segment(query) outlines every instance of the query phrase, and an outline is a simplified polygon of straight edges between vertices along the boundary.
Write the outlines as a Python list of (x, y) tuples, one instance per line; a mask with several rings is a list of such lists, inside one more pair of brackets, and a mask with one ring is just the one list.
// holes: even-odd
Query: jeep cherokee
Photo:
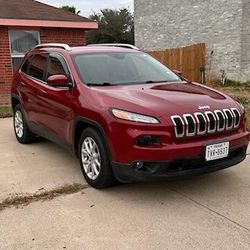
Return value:
[(71, 47), (65, 44), (42, 44), (28, 52), (13, 78), (11, 100), (14, 113), (14, 129), (17, 140), (21, 143), (30, 143), (40, 136), (64, 146), (70, 150), (79, 158), (82, 172), (87, 182), (95, 188), (102, 188), (114, 184), (116, 180), (123, 182), (154, 180), (161, 180), (211, 172), (229, 167), (239, 163), (245, 159), (248, 143), (249, 133), (246, 128), (245, 112), (243, 106), (230, 97), (206, 86), (185, 79), (175, 73), (147, 54), (136, 49), (116, 46), (99, 46)]

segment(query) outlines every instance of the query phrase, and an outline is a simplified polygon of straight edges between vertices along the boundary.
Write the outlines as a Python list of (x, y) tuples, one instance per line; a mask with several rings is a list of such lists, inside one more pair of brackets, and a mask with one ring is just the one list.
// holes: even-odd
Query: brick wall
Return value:
[(53, 28), (44, 28), (40, 30), (40, 35), (41, 43), (49, 43), (53, 42), (58, 43), (66, 43), (70, 45), (71, 46), (81, 46), (86, 45), (86, 42), (85, 31), (81, 29), (71, 29)]
[[(249, 13), (250, 9), (250, 0), (187, 0), (135, 0), (135, 42), (137, 47), (147, 50), (157, 50), (180, 47), (197, 43), (206, 43), (206, 48), (207, 52), (206, 59), (206, 66), (207, 74), (210, 72), (211, 77), (220, 77), (224, 69), (228, 78), (244, 81), (250, 79), (250, 24), (250, 17)], [(210, 55), (213, 50), (213, 56)]]
[[(12, 71), (10, 51), (9, 42), (8, 27), (0, 26), (0, 105), (8, 105), (10, 102), (10, 92), (12, 77)], [(81, 46), (86, 44), (85, 30), (79, 29), (74, 29), (52, 28), (37, 28), (33, 27), (28, 29), (23, 27), (24, 30), (36, 30), (40, 31), (40, 35), (41, 43), (66, 43), (72, 46)], [(11, 28), (14, 29), (23, 29), (19, 27), (17, 28)]]
[(11, 85), (12, 73), (11, 60), (10, 55), (9, 40), (8, 31), (7, 27), (0, 26), (0, 104), (8, 104), (9, 102), (9, 92)]

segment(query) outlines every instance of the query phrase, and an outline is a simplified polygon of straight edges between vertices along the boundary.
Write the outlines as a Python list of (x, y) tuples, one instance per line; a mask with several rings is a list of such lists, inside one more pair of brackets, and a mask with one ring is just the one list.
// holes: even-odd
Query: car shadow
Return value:
[(178, 198), (185, 199), (190, 199), (187, 197), (197, 197), (201, 198), (207, 197), (210, 199), (218, 199), (222, 195), (226, 195), (227, 190), (232, 190), (232, 183), (237, 182), (237, 177), (232, 171), (228, 170), (223, 170), (217, 172), (183, 179), (167, 181), (163, 182), (144, 182), (140, 183), (120, 184), (114, 187), (102, 190), (100, 191), (112, 196), (118, 197), (122, 199), (138, 201), (142, 199), (151, 203), (153, 201), (161, 203), (170, 202), (174, 196), (176, 200)]

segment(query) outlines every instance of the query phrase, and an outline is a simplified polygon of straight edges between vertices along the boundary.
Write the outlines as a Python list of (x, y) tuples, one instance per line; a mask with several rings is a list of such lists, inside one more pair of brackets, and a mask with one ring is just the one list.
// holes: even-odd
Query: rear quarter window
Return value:
[(32, 56), (27, 56), (25, 59), (25, 60), (21, 68), (21, 71), (26, 74), (28, 74), (28, 72), (29, 66), (31, 62)]

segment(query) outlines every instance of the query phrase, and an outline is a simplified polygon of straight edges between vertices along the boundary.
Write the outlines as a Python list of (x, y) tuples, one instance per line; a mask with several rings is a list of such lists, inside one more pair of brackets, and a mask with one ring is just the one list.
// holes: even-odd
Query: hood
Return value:
[(147, 84), (106, 86), (98, 87), (92, 87), (99, 101), (101, 106), (107, 108), (112, 107), (126, 110), (153, 116), (162, 117), (170, 116), (176, 114), (181, 114), (198, 112), (235, 107), (239, 108), (233, 99), (215, 90), (203, 85), (197, 83), (179, 82), (173, 83)]

